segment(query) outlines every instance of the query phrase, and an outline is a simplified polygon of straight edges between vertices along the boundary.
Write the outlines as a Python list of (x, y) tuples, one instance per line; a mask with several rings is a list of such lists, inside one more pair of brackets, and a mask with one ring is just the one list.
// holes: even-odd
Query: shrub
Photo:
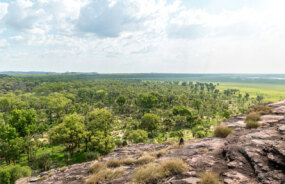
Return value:
[(166, 174), (169, 176), (172, 175), (176, 175), (184, 173), (184, 172), (188, 171), (188, 166), (182, 159), (176, 158), (170, 158), (166, 160), (161, 162), (160, 165), (165, 173)]
[(148, 165), (140, 167), (136, 172), (133, 177), (136, 183), (146, 184), (149, 183), (158, 183), (156, 182), (165, 176), (162, 170), (163, 169), (158, 168), (158, 165), (156, 164), (148, 164)]
[(39, 155), (34, 162), (34, 163), (38, 169), (39, 168), (42, 172), (43, 171), (49, 170), (52, 164), (52, 162), (51, 158), (50, 153), (45, 153), (40, 155)]
[(148, 133), (146, 131), (138, 129), (139, 130), (133, 130), (127, 133), (126, 135), (126, 139), (131, 142), (134, 143), (143, 143), (147, 141), (148, 139)]
[(88, 161), (97, 159), (100, 155), (98, 152), (95, 152), (89, 151), (85, 153), (86, 160)]
[(118, 167), (123, 163), (119, 160), (108, 160), (106, 164), (107, 164), (107, 167)]
[(214, 135), (215, 137), (219, 137), (226, 138), (231, 132), (232, 134), (232, 129), (227, 127), (228, 126), (220, 125), (222, 126), (217, 126), (214, 131)]
[(95, 174), (96, 173), (97, 173), (101, 170), (108, 168), (107, 167), (106, 163), (101, 162), (97, 162), (93, 164), (89, 167), (89, 171)]
[(204, 172), (203, 172), (200, 177), (200, 184), (220, 184), (220, 179), (218, 174), (208, 171)]
[(245, 121), (247, 122), (248, 121), (259, 121), (260, 119), (260, 114), (256, 112), (250, 112), (246, 117)]
[(159, 158), (167, 154), (169, 150), (167, 149), (164, 149), (157, 151), (149, 154), (152, 156), (155, 156), (153, 157)]
[(94, 174), (90, 177), (88, 179), (86, 183), (89, 184), (97, 184), (102, 182), (106, 183), (104, 182), (115, 179), (121, 177), (125, 172), (123, 170), (119, 169), (114, 170), (108, 169), (105, 168)]
[(65, 166), (59, 169), (61, 172), (65, 172), (67, 169), (67, 167)]
[(185, 163), (180, 159), (174, 158), (170, 158), (158, 164), (153, 164), (153, 163), (140, 167), (136, 172), (133, 177), (134, 181), (137, 183), (141, 183), (145, 184), (150, 183), (156, 183), (160, 180), (166, 177), (174, 175), (181, 174), (187, 171), (188, 167), (186, 163)]
[(246, 128), (250, 129), (254, 128), (258, 128), (260, 125), (257, 121), (249, 120), (246, 122)]
[(149, 155), (146, 155), (140, 158), (136, 161), (136, 164), (143, 165), (147, 164), (155, 160), (155, 158), (154, 157)]
[(131, 165), (136, 163), (136, 160), (132, 158), (128, 158), (124, 159), (121, 161), (122, 165)]
[(30, 168), (26, 166), (22, 167), (18, 165), (14, 166), (9, 166), (4, 168), (0, 170), (0, 183), (7, 184), (12, 184), (18, 179), (23, 177), (27, 177), (31, 176), (31, 172)]
[(261, 114), (262, 115), (272, 113), (272, 109), (268, 106), (264, 104), (260, 104), (256, 105), (248, 110), (250, 111), (248, 112), (256, 112)]

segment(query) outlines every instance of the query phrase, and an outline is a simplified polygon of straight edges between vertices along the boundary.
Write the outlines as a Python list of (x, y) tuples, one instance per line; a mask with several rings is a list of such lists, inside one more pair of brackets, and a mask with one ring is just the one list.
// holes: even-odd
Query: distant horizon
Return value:
[(79, 73), (86, 74), (92, 74), (90, 73), (97, 74), (198, 74), (212, 75), (210, 74), (216, 75), (220, 75), (218, 74), (225, 75), (263, 75), (285, 75), (285, 73), (194, 73), (170, 72), (132, 72), (128, 73), (124, 72), (107, 72), (109, 73), (103, 72), (90, 72), (72, 71), (61, 72), (49, 71), (24, 71), (18, 70), (20, 71), (14, 70), (16, 71), (10, 70), (12, 71), (0, 71), (0, 74), (9, 73), (38, 73), (63, 74), (72, 73), (76, 73), (81, 74)]

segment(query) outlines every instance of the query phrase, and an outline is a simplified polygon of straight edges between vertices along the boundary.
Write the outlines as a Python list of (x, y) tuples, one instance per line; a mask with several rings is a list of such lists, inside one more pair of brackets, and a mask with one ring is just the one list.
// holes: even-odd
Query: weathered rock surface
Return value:
[[(168, 178), (160, 182), (167, 184), (194, 184), (199, 183), (199, 177), (200, 173), (206, 170), (210, 170), (219, 173), (224, 183), (229, 184), (255, 184), (259, 183), (266, 184), (285, 184), (285, 100), (277, 103), (268, 105), (273, 109), (273, 113), (269, 115), (264, 115), (261, 120), (262, 126), (256, 129), (245, 129), (244, 116), (236, 116), (221, 124), (226, 125), (234, 129), (234, 133), (230, 134), (226, 139), (218, 138), (211, 138), (197, 139), (186, 141), (184, 148), (174, 150), (170, 150), (167, 155), (159, 158), (156, 162), (158, 162), (169, 157), (177, 157), (181, 158), (187, 162), (189, 166), (189, 172), (184, 174)], [(20, 179), (16, 183), (29, 184), (27, 183), (43, 184), (84, 183), (89, 175), (88, 168), (92, 162), (90, 162), (70, 166), (62, 173), (59, 168), (41, 174), (49, 176), (45, 180), (34, 177)], [(144, 152), (154, 152), (171, 146), (171, 144), (135, 144), (118, 149), (101, 159), (104, 161), (111, 159), (121, 159), (129, 157), (138, 158)], [(136, 164), (129, 166), (124, 166), (126, 173), (122, 177), (108, 183), (125, 183), (129, 182), (136, 168)]]

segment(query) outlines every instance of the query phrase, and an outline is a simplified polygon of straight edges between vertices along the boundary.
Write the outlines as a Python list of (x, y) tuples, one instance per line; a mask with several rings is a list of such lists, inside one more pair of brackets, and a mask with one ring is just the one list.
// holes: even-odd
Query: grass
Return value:
[(267, 114), (272, 113), (272, 109), (268, 106), (263, 104), (259, 104), (257, 105), (256, 105), (248, 110), (250, 111), (248, 112), (256, 112), (262, 115), (263, 115)]
[(156, 158), (150, 155), (146, 155), (141, 157), (136, 161), (136, 164), (140, 165), (144, 165), (154, 161), (155, 159)]
[(186, 163), (182, 160), (177, 158), (170, 158), (168, 159), (163, 161), (158, 164), (151, 163), (146, 165), (139, 168), (133, 176), (133, 179), (135, 183), (147, 184), (150, 183), (156, 183), (166, 177), (181, 174), (188, 171), (188, 167)]
[(203, 172), (200, 176), (200, 184), (220, 184), (220, 180), (219, 175), (215, 173), (210, 171), (205, 171), (207, 172)]
[(125, 172), (124, 170), (120, 169), (116, 169), (114, 170), (105, 168), (103, 169), (102, 169), (96, 173), (95, 173), (89, 177), (87, 181), (86, 180), (86, 184), (93, 184), (104, 183), (110, 180), (112, 180), (121, 177)]
[(276, 84), (256, 83), (242, 83), (226, 82), (222, 82), (217, 88), (221, 90), (225, 90), (230, 88), (232, 89), (236, 89), (240, 90), (242, 94), (248, 93), (250, 94), (250, 98), (254, 97), (255, 99), (258, 95), (262, 95), (264, 98), (264, 102), (276, 102), (285, 99), (285, 85), (280, 84)]
[(232, 133), (233, 130), (232, 129), (227, 127), (228, 126), (220, 125), (222, 126), (217, 126), (214, 131), (214, 136), (217, 137), (225, 138), (231, 133)]
[(247, 121), (246, 124), (246, 128), (249, 129), (258, 128), (260, 125), (261, 124), (256, 121), (249, 120), (251, 121)]
[(247, 116), (246, 115), (245, 122), (252, 121), (259, 121), (261, 118), (260, 114), (257, 112), (250, 112)]

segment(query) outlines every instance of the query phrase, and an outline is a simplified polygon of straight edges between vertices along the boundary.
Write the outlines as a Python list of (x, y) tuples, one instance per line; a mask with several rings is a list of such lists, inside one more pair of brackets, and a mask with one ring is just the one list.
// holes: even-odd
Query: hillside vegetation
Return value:
[[(16, 166), (20, 171), (22, 166), (29, 166), (35, 174), (42, 171), (95, 159), (112, 151), (117, 147), (133, 143), (150, 143), (177, 142), (181, 137), (185, 139), (212, 136), (215, 125), (231, 116), (245, 113), (249, 107), (264, 100), (263, 95), (251, 96), (251, 94), (242, 92), (237, 89), (219, 89), (219, 83), (213, 83), (172, 80), (157, 80), (97, 78), (98, 74), (91, 75), (79, 74), (50, 74), (46, 75), (9, 76), (3, 75), (0, 80), (0, 144), (1, 170)], [(25, 175), (30, 175), (30, 172), (25, 172)]]

